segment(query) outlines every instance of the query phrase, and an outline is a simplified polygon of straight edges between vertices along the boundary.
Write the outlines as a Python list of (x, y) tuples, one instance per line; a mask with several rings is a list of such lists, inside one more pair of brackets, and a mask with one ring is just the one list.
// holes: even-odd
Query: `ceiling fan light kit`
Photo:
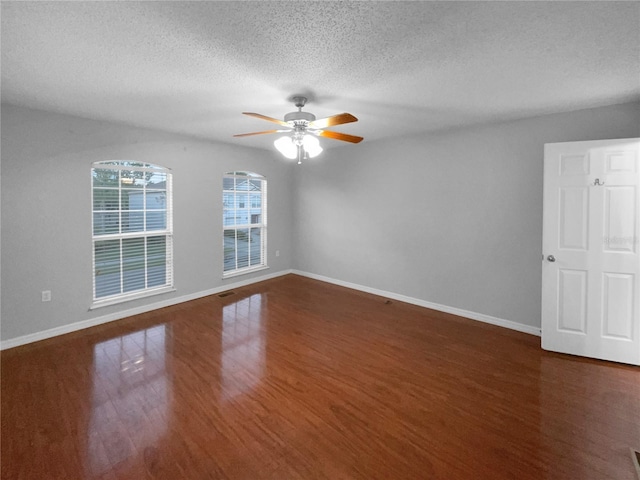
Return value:
[(241, 137), (255, 135), (277, 133), (285, 133), (289, 134), (274, 141), (274, 147), (288, 159), (297, 159), (300, 165), (303, 159), (313, 158), (320, 154), (323, 150), (317, 137), (324, 137), (358, 144), (364, 137), (355, 136), (327, 130), (322, 130), (325, 128), (358, 121), (356, 117), (348, 113), (339, 114), (317, 120), (315, 115), (309, 112), (301, 111), (308, 99), (302, 95), (291, 97), (299, 111), (287, 113), (282, 120), (251, 112), (243, 112), (243, 114), (275, 123), (286, 129), (271, 130), (234, 135), (234, 137)]

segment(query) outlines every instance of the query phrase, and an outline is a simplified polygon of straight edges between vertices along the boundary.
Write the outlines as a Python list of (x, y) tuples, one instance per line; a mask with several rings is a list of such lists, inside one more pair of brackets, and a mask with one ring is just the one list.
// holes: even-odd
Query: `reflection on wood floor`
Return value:
[(242, 288), (225, 297), (212, 296), (60, 337), (2, 352), (2, 479), (280, 479), (532, 479), (635, 479), (629, 448), (640, 450), (640, 369), (541, 351), (540, 338), (350, 290), (292, 274)]

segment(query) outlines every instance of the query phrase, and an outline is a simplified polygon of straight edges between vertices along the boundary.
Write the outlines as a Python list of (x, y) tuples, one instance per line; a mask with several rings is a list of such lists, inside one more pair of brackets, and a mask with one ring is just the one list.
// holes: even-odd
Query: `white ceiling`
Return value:
[[(273, 135), (233, 139), (233, 134), (274, 128), (271, 123), (241, 115), (243, 110), (280, 118), (296, 108), (287, 100), (294, 93), (307, 93), (311, 99), (306, 110), (322, 117), (347, 111), (358, 117), (359, 122), (332, 129), (365, 137), (365, 141), (395, 136), (640, 100), (640, 2), (291, 2), (83, 2), (2, 1), (2, 101), (22, 106), (164, 130), (246, 146), (272, 148)], [(350, 144), (323, 138), (324, 148)]]

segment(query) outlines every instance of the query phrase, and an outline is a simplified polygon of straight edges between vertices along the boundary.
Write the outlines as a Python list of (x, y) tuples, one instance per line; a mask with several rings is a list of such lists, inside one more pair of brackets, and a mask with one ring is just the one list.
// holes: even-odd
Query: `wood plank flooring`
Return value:
[(350, 290), (292, 274), (239, 289), (227, 297), (212, 296), (1, 353), (1, 479), (248, 479), (447, 479), (509, 479), (636, 480), (629, 448), (640, 450), (640, 370), (634, 367), (550, 353), (540, 350), (540, 338)]

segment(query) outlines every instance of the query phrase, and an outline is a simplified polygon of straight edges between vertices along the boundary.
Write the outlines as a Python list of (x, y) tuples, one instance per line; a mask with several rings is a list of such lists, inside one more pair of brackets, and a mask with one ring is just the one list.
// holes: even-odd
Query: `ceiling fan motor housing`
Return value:
[(299, 111), (287, 113), (284, 117), (284, 121), (290, 123), (288, 122), (294, 123), (300, 121), (304, 121), (309, 123), (315, 120), (317, 118), (312, 113), (306, 112)]

